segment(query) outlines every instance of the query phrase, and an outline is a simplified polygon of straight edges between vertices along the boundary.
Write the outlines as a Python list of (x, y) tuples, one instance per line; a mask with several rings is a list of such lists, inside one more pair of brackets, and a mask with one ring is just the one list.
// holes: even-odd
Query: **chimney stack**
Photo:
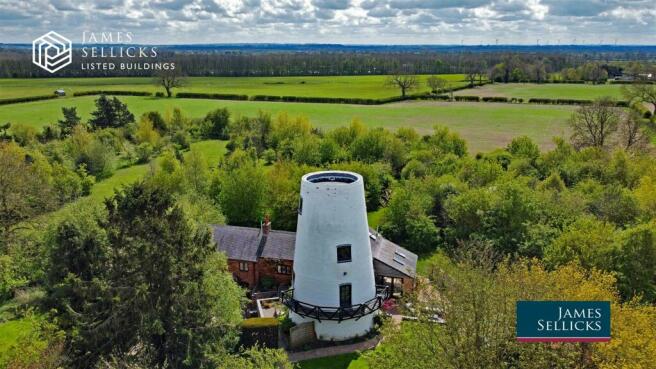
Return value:
[(271, 224), (270, 219), (268, 214), (266, 215), (265, 216), (262, 225), (262, 234), (266, 236), (267, 235), (268, 235), (271, 229)]

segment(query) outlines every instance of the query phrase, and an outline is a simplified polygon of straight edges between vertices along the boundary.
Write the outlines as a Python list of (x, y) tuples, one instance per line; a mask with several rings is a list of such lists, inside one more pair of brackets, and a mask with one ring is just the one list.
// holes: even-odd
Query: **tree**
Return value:
[(615, 246), (615, 227), (610, 223), (597, 220), (593, 217), (586, 216), (581, 218), (564, 230), (562, 234), (546, 249), (544, 258), (546, 265), (554, 267), (560, 265), (564, 265), (574, 261), (586, 269), (598, 268), (604, 270), (613, 270), (613, 259), (617, 254), (617, 250)]
[(228, 131), (230, 112), (225, 108), (221, 108), (210, 112), (204, 118), (201, 132), (204, 138), (226, 140), (229, 138)]
[(621, 232), (618, 238), (618, 244), (619, 256), (616, 268), (618, 281), (618, 287), (624, 298), (630, 299), (636, 296), (641, 296), (645, 301), (653, 303), (656, 299), (656, 224), (643, 224), (632, 228), (627, 229)]
[(181, 73), (180, 69), (174, 68), (173, 69), (163, 70), (156, 74), (153, 81), (155, 85), (160, 86), (164, 88), (168, 97), (172, 97), (172, 89), (175, 88), (181, 87), (186, 84), (186, 80)]
[[(428, 283), (421, 287), (421, 298), (411, 297), (412, 309), (405, 314), (417, 316), (417, 321), (406, 324), (385, 324), (382, 329), (384, 349), (369, 351), (363, 355), (370, 369), (403, 369), (436, 368), (456, 369), (511, 368), (537, 369), (548, 368), (648, 368), (653, 366), (653, 357), (656, 353), (656, 342), (651, 338), (656, 332), (656, 308), (632, 302), (622, 304), (619, 300), (613, 276), (596, 270), (587, 270), (575, 265), (566, 265), (550, 271), (539, 263), (521, 260), (512, 264), (501, 263), (493, 267), (483, 255), (460, 258), (454, 263), (438, 253), (427, 264)], [(515, 328), (515, 308), (517, 300), (588, 300), (611, 301), (613, 338), (608, 344), (562, 343), (557, 344), (541, 343), (526, 344), (517, 342)], [(433, 323), (437, 310), (444, 319), (444, 324)]]
[(289, 362), (286, 352), (281, 349), (271, 349), (265, 348), (253, 347), (239, 353), (238, 355), (220, 356), (215, 360), (216, 366), (217, 369), (233, 369), (237, 368), (242, 369), (292, 369), (294, 368), (293, 364)]
[(390, 76), (386, 79), (385, 86), (400, 88), (401, 90), (401, 96), (405, 97), (407, 92), (414, 89), (418, 87), (418, 81), (416, 75), (406, 74), (397, 73)]
[(242, 290), (236, 285), (227, 269), (225, 256), (217, 252), (208, 229), (194, 225), (170, 194), (155, 186), (140, 182), (126, 188), (105, 201), (106, 214), (66, 221), (57, 228), (52, 247), (48, 297), (59, 307), (60, 321), (70, 326), (67, 342), (72, 368), (92, 368), (103, 356), (140, 357), (147, 367), (170, 368), (192, 368), (207, 367), (213, 356), (232, 350), (236, 342), (236, 326), (241, 319)]
[(426, 83), (429, 88), (433, 93), (443, 92), (447, 89), (448, 81), (445, 79), (434, 75), (427, 78)]
[(77, 113), (76, 107), (72, 107), (68, 108), (66, 107), (62, 107), (62, 112), (64, 117), (62, 120), (58, 120), (58, 125), (60, 132), (62, 139), (71, 135), (75, 127), (81, 123), (81, 119)]
[(115, 97), (110, 100), (107, 96), (103, 94), (95, 101), (96, 109), (92, 114), (92, 117), (89, 123), (93, 129), (116, 128), (124, 127), (126, 125), (135, 121), (134, 115), (129, 111), (127, 105), (123, 103), (117, 98)]
[[(628, 85), (623, 86), (622, 91), (624, 96), (630, 101), (636, 103), (647, 103), (652, 105), (656, 111), (656, 84), (650, 84), (639, 81), (638, 82)], [(654, 119), (655, 114), (653, 114), (651, 119)]]
[(14, 143), (6, 143), (0, 142), (0, 251), (8, 246), (16, 232), (20, 229), (27, 227), (27, 221), (38, 215), (53, 209), (56, 204), (48, 173), (50, 169), (46, 159), (38, 155), (32, 155), (18, 146)]
[(519, 137), (515, 137), (507, 147), (507, 149), (513, 156), (525, 158), (534, 161), (539, 157), (540, 153), (539, 147), (527, 136), (521, 136)]
[(620, 119), (620, 111), (615, 105), (614, 101), (606, 96), (595, 100), (592, 104), (582, 106), (570, 117), (569, 124), (573, 132), (571, 138), (574, 145), (580, 148), (592, 146), (592, 147), (605, 148), (608, 143), (609, 136), (617, 130)]
[(628, 151), (639, 152), (643, 151), (649, 145), (649, 136), (642, 124), (642, 120), (640, 115), (636, 110), (632, 109), (627, 113), (623, 114), (619, 122), (618, 132), (619, 134), (619, 143), (621, 147)]
[(256, 225), (263, 215), (265, 203), (266, 179), (262, 168), (253, 162), (245, 162), (244, 164), (223, 173), (220, 183), (221, 184), (220, 193), (218, 198), (221, 208), (230, 224), (237, 225)]

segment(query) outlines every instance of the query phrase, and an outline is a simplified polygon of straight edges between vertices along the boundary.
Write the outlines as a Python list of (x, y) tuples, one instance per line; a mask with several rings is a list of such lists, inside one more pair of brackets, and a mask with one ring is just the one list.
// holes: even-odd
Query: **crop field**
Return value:
[[(174, 90), (176, 92), (221, 93), (252, 95), (297, 96), (310, 97), (380, 98), (392, 97), (400, 94), (398, 89), (385, 86), (386, 76), (376, 75), (374, 76), (314, 76), (292, 77), (189, 77), (185, 86)], [(0, 79), (0, 99), (54, 94), (54, 90), (63, 88), (70, 97), (75, 92), (98, 90), (110, 90), (164, 92), (163, 88), (154, 85), (152, 79), (147, 77), (114, 77), (112, 78), (47, 78), (25, 79)], [(454, 87), (467, 84), (462, 74), (440, 75), (440, 77), (451, 81)], [(421, 85), (415, 92), (429, 91), (424, 82), (428, 76), (418, 76)]]
[[(338, 104), (263, 102), (192, 99), (174, 99), (126, 96), (120, 98), (138, 118), (144, 112), (156, 110), (165, 113), (178, 106), (187, 117), (201, 117), (211, 110), (224, 107), (228, 108), (232, 115), (254, 115), (261, 111), (269, 112), (274, 116), (281, 112), (286, 112), (292, 116), (307, 116), (313, 125), (327, 130), (347, 124), (356, 117), (369, 127), (385, 127), (391, 129), (408, 126), (413, 127), (422, 133), (429, 133), (436, 124), (445, 126), (457, 132), (468, 141), (470, 152), (489, 151), (505, 145), (515, 136), (528, 135), (543, 148), (550, 148), (552, 137), (567, 134), (567, 120), (576, 107), (570, 106), (555, 106), (520, 104), (414, 101), (373, 106)], [(48, 124), (54, 124), (61, 117), (61, 107), (76, 106), (84, 122), (90, 117), (96, 96), (85, 97), (58, 99), (0, 106), (0, 122), (29, 125), (39, 129)]]
[(543, 84), (521, 83), (510, 83), (506, 84), (496, 83), (474, 88), (458, 91), (453, 94), (458, 95), (491, 96), (523, 98), (525, 100), (530, 98), (573, 99), (593, 99), (604, 96), (610, 96), (616, 99), (622, 99), (621, 85), (613, 84), (594, 85), (590, 84)]

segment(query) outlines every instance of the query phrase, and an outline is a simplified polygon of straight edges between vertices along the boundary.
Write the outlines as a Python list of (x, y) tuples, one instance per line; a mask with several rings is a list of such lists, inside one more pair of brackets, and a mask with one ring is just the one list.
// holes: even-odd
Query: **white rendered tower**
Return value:
[(307, 173), (302, 179), (294, 257), (294, 270), (293, 289), (283, 293), (283, 302), (289, 307), (291, 320), (298, 324), (314, 320), (317, 337), (323, 340), (344, 340), (366, 334), (372, 327), (373, 319), (385, 295), (378, 294), (375, 283), (365, 201), (363, 178), (360, 174), (338, 171)]

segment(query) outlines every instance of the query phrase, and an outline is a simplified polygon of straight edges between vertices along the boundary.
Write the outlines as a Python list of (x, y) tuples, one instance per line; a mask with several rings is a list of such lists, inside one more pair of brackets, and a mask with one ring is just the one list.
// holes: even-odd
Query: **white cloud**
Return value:
[(545, 43), (570, 42), (575, 38), (582, 40), (617, 39), (619, 43), (656, 44), (656, 11), (653, 0), (436, 0), (147, 0), (90, 0), (83, 2), (68, 0), (30, 0), (10, 3), (0, 0), (0, 42), (27, 42), (45, 31), (56, 30), (74, 40), (81, 37), (82, 31), (132, 31), (136, 42), (163, 43), (286, 42), (375, 43), (453, 43), (465, 42), (477, 44), (494, 43), (498, 39), (500, 43), (534, 43), (538, 38)]

